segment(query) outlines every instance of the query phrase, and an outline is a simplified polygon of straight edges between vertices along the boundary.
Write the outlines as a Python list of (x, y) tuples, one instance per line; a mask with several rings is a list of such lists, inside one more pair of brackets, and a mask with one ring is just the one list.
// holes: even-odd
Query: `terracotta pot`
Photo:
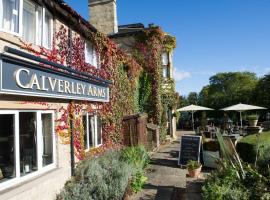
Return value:
[(249, 126), (252, 127), (256, 127), (258, 122), (258, 120), (249, 120)]
[(189, 176), (192, 178), (198, 178), (198, 176), (199, 176), (201, 171), (202, 165), (198, 168), (193, 170), (189, 169), (188, 168)]

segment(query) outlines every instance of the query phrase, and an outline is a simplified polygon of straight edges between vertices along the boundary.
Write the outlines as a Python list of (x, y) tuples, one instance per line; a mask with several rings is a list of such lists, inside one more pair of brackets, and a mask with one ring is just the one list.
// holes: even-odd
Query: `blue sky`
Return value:
[[(118, 20), (120, 25), (124, 24), (141, 22), (145, 24), (154, 23), (161, 26), (163, 30), (177, 37), (177, 47), (174, 53), (175, 78), (177, 81), (177, 90), (180, 94), (185, 95), (192, 91), (199, 92), (203, 86), (208, 84), (209, 77), (217, 72), (238, 71), (251, 71), (257, 73), (258, 77), (270, 72), (270, 0), (117, 0), (118, 11)], [(87, 0), (66, 0), (66, 2), (88, 20), (88, 15)]]

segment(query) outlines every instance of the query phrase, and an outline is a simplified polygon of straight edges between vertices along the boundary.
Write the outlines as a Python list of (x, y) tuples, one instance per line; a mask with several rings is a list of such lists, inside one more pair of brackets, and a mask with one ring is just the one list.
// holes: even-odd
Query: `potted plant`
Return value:
[(257, 125), (259, 116), (255, 114), (251, 115), (250, 114), (247, 118), (249, 122), (249, 126), (252, 127), (256, 127)]
[(189, 160), (187, 164), (187, 168), (189, 173), (189, 176), (193, 178), (198, 178), (198, 177), (200, 174), (202, 166), (198, 161)]

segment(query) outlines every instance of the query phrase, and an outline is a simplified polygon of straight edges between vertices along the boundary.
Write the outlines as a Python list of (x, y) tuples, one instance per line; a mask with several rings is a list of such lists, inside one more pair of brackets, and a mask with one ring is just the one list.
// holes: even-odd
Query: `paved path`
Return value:
[[(151, 162), (148, 168), (147, 173), (148, 181), (143, 190), (140, 192), (132, 196), (131, 200), (191, 200), (195, 200), (200, 199), (200, 195), (198, 192), (198, 187), (193, 187), (193, 181), (186, 177), (187, 172), (186, 169), (182, 169), (177, 165), (180, 145), (180, 141), (177, 140), (166, 146), (161, 147), (159, 151), (152, 156)], [(184, 132), (178, 132), (179, 136), (188, 133)], [(188, 194), (189, 188), (192, 188)], [(188, 183), (188, 189), (186, 188)]]

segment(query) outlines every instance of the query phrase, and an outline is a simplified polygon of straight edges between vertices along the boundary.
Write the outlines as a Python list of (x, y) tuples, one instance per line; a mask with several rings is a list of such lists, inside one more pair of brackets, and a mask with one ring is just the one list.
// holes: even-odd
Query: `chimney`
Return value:
[(94, 26), (101, 32), (108, 35), (117, 33), (118, 31), (117, 13), (116, 4), (116, 0), (88, 0), (89, 4), (89, 9), (90, 23)]

